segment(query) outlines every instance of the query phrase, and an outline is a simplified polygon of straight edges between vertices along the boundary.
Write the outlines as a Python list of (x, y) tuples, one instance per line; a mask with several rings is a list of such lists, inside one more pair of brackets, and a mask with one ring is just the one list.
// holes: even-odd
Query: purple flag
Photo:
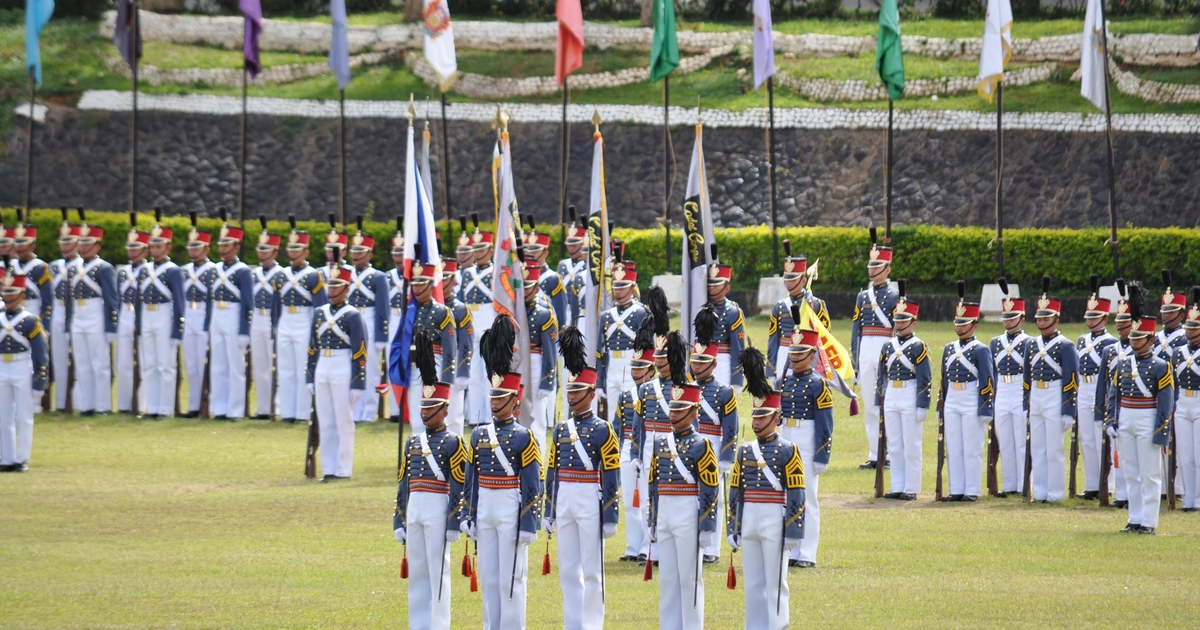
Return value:
[(754, 0), (753, 6), (754, 22), (753, 40), (754, 50), (754, 71), (755, 89), (759, 88), (775, 71), (772, 25), (769, 0)]
[(136, 22), (136, 17), (132, 0), (118, 0), (117, 9), (117, 15), (115, 25), (114, 44), (128, 64), (133, 67), (137, 59), (142, 56), (142, 42), (140, 36), (140, 27)]
[(248, 71), (251, 78), (255, 78), (261, 71), (259, 44), (259, 37), (262, 31), (262, 9), (260, 0), (239, 0), (239, 9), (245, 17), (244, 46), (244, 66)]

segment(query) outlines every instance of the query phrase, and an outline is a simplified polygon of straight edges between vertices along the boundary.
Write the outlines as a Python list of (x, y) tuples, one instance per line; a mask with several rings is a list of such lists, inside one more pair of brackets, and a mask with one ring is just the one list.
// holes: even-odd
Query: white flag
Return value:
[(754, 54), (754, 73), (755, 89), (759, 88), (767, 79), (775, 74), (774, 53), (771, 8), (769, 0), (754, 0), (753, 4), (754, 24), (753, 36)]
[(1010, 0), (988, 0), (980, 60), (978, 93), (992, 103), (997, 84), (1002, 80), (1003, 72), (1012, 55), (1012, 38), (1011, 29), (1013, 20)]
[(450, 86), (457, 71), (457, 65), (453, 30), (447, 0), (424, 0), (424, 55), (439, 76), (441, 89), (444, 91)]
[(1104, 14), (1101, 0), (1089, 0), (1086, 12), (1085, 23), (1082, 40), (1081, 61), (1080, 67), (1082, 76), (1081, 94), (1104, 112), (1108, 113), (1106, 93), (1106, 70), (1107, 52), (1105, 48)]
[(594, 133), (594, 154), (591, 184), (590, 207), (588, 219), (588, 272), (585, 278), (585, 291), (584, 302), (581, 306), (584, 316), (581, 328), (584, 335), (587, 362), (594, 365), (596, 346), (601, 335), (600, 326), (600, 315), (612, 305), (611, 295), (604, 290), (604, 281), (610, 245), (604, 175), (603, 138), (598, 131)]
[(684, 225), (684, 237), (682, 241), (681, 267), (682, 283), (681, 310), (681, 328), (690, 345), (694, 339), (693, 322), (696, 314), (708, 300), (707, 291), (708, 264), (712, 262), (710, 245), (715, 242), (702, 144), (702, 125), (697, 124), (695, 128), (696, 137), (683, 205)]
[[(407, 133), (406, 150), (404, 232), (405, 237), (404, 258), (404, 277), (411, 280), (411, 268), (414, 261), (424, 264), (440, 263), (440, 257), (434, 216), (427, 188), (423, 181), (426, 175), (421, 172), (419, 161), (415, 154), (413, 125), (410, 124)], [(418, 243), (422, 246), (422, 253), (419, 260), (416, 260), (415, 250)]]
[[(514, 363), (510, 368), (513, 372), (520, 373), (525, 398), (538, 395), (537, 384), (532, 374), (530, 353), (531, 343), (524, 294), (524, 267), (517, 251), (517, 244), (523, 242), (512, 172), (511, 149), (508, 132), (504, 131), (500, 143), (499, 192), (500, 205), (494, 242), (493, 269), (493, 292), (494, 306), (497, 317), (506, 313), (512, 317), (517, 329), (517, 351), (513, 356)], [(532, 405), (522, 405), (519, 422), (527, 428), (533, 424)]]

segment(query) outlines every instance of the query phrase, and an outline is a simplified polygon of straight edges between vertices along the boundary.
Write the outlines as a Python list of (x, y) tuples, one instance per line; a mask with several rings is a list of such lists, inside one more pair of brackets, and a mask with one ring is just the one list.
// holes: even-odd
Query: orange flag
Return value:
[(555, 70), (556, 81), (559, 86), (563, 86), (566, 80), (567, 75), (581, 67), (584, 45), (583, 21), (580, 0), (557, 0), (556, 9), (556, 15), (559, 27), (558, 31)]

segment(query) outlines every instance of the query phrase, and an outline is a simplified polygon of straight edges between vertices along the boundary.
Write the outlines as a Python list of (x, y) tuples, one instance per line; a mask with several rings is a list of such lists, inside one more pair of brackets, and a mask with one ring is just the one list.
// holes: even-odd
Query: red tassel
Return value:
[(639, 487), (635, 484), (634, 492), (633, 493), (632, 506), (635, 508), (641, 508), (641, 499), (639, 489)]
[(857, 398), (852, 398), (850, 402), (849, 412), (851, 416), (856, 416), (860, 414), (859, 406)]
[(469, 542), (465, 540), (464, 556), (462, 561), (461, 572), (462, 576), (469, 577), (473, 574), (469, 553)]
[(727, 588), (731, 590), (736, 590), (737, 586), (737, 582), (736, 573), (733, 564), (733, 554), (731, 551), (731, 559), (727, 574)]
[(408, 579), (409, 575), (409, 569), (406, 550), (406, 546), (405, 546), (401, 564), (400, 575), (401, 579)]
[(551, 563), (549, 551), (549, 538), (548, 536), (546, 545), (546, 549), (543, 560), (542, 571), (543, 576), (551, 574)]
[(477, 573), (472, 566), (471, 568), (470, 583), (470, 592), (474, 593), (478, 591)]
[(643, 581), (651, 581), (653, 578), (653, 561), (647, 556), (643, 578)]

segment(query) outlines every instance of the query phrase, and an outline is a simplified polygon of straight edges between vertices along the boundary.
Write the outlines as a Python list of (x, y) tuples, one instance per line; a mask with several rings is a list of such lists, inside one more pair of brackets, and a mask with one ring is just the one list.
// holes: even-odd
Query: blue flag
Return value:
[(350, 83), (351, 75), (349, 60), (347, 25), (347, 17), (345, 0), (331, 0), (332, 38), (329, 56), (329, 66), (337, 77), (339, 89), (344, 89)]
[(54, 0), (26, 0), (26, 31), (27, 73), (32, 71), (36, 84), (40, 85), (42, 81), (42, 68), (40, 56), (40, 46), (39, 39), (42, 31), (50, 19), (54, 9)]

